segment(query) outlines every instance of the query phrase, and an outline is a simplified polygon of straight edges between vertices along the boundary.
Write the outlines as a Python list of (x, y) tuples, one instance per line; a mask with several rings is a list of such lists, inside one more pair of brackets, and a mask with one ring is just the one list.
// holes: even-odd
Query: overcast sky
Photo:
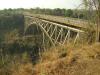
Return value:
[(51, 9), (56, 8), (62, 8), (71, 9), (76, 8), (80, 3), (81, 5), (81, 0), (0, 0), (0, 9), (11, 8), (33, 8), (37, 7), (44, 8), (53, 8)]

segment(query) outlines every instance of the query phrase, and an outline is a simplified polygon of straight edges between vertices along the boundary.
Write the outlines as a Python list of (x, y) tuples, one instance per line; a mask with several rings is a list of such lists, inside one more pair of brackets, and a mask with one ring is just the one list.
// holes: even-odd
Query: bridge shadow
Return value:
[(39, 52), (41, 48), (42, 50), (42, 41), (41, 34), (41, 30), (39, 28), (38, 29), (36, 25), (32, 25), (28, 27), (26, 31), (24, 36), (23, 37), (19, 37), (19, 38), (15, 40), (11, 40), (14, 42), (10, 43), (6, 43), (8, 42), (3, 43), (0, 45), (0, 49), (4, 50), (3, 51), (2, 54), (3, 52), (3, 56), (9, 55), (11, 57), (10, 60), (13, 60), (14, 56), (19, 56), (20, 58), (23, 57), (23, 54), (27, 53), (28, 58), (34, 63), (37, 61), (38, 61), (39, 57)]
[(41, 29), (35, 24), (31, 24), (28, 28), (27, 27), (25, 31), (24, 34), (25, 32), (24, 36), (33, 35), (40, 35), (41, 33)]

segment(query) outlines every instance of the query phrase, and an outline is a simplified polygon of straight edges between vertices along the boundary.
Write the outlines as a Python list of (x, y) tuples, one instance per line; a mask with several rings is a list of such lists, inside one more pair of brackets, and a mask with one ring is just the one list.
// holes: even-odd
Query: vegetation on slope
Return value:
[(41, 54), (40, 58), (35, 65), (34, 63), (33, 65), (32, 60), (31, 62), (29, 58), (26, 59), (26, 57), (24, 54), (24, 59), (22, 58), (16, 58), (14, 63), (10, 63), (9, 66), (0, 69), (0, 74), (5, 75), (7, 74), (4, 73), (8, 73), (7, 75), (99, 75), (100, 73), (100, 49), (99, 51), (100, 47), (100, 43), (96, 43), (96, 44), (84, 46), (73, 47), (70, 45), (68, 46), (64, 45), (67, 47), (58, 47), (55, 49), (56, 48), (51, 48), (51, 49)]
[[(23, 15), (17, 13), (17, 14), (10, 12), (4, 14), (4, 12), (0, 12), (0, 27), (1, 29), (0, 36), (3, 36), (2, 40), (3, 38), (2, 44), (0, 41), (0, 75), (99, 75), (100, 73), (100, 67), (99, 69), (100, 63), (100, 43), (97, 43), (92, 45), (86, 44), (80, 45), (80, 43), (74, 46), (71, 44), (65, 44), (65, 46), (58, 46), (55, 48), (46, 49), (44, 52), (42, 52), (41, 36), (35, 35), (33, 37), (25, 38), (21, 37), (18, 29), (20, 29), (22, 25), (22, 29), (23, 27), (24, 19)], [(31, 30), (32, 29), (28, 30), (28, 34), (32, 32)], [(89, 34), (89, 38), (93, 37), (92, 33), (90, 36)], [(12, 11), (11, 8), (10, 11)], [(59, 15), (58, 12), (57, 14)], [(24, 11), (26, 11), (25, 9)], [(28, 11), (30, 11), (29, 9)], [(2, 34), (4, 35), (1, 35)]]

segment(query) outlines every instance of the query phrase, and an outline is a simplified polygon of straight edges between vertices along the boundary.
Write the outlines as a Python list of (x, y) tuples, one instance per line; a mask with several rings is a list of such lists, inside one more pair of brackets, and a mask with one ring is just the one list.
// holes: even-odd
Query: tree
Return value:
[(100, 39), (100, 29), (99, 31), (100, 25), (100, 0), (83, 0), (85, 6), (88, 11), (89, 9), (90, 16), (92, 12), (93, 14), (95, 11), (95, 15), (94, 13), (93, 16), (90, 17), (91, 20), (95, 22), (96, 26), (95, 29), (96, 27), (96, 41), (97, 43)]
[(71, 17), (73, 16), (73, 10), (69, 9), (66, 11), (66, 16)]
[(54, 15), (61, 16), (62, 14), (62, 10), (60, 8), (56, 8), (55, 10), (54, 8)]
[(62, 16), (66, 16), (66, 9), (62, 9)]

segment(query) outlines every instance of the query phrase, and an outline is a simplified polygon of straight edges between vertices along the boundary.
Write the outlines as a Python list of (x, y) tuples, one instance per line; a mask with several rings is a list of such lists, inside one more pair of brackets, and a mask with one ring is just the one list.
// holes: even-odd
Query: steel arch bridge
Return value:
[(41, 29), (41, 30), (43, 34), (43, 43), (45, 39), (45, 36), (48, 37), (49, 40), (52, 45), (55, 46), (57, 44), (59, 44), (64, 45), (67, 40), (67, 42), (71, 39), (69, 38), (73, 38), (73, 43), (75, 44), (81, 35), (83, 32), (84, 34), (84, 31), (77, 28), (71, 27), (66, 25), (51, 21), (44, 19), (39, 18), (34, 16), (26, 15), (25, 16), (27, 23), (26, 21), (25, 25), (24, 34), (28, 28), (33, 24), (34, 24)]

